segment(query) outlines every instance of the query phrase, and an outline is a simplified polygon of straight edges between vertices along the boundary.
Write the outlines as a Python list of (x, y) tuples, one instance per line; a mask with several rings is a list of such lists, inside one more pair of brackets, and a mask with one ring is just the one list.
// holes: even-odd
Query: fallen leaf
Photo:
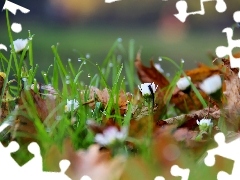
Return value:
[(158, 84), (158, 88), (161, 89), (169, 85), (169, 82), (164, 75), (159, 72), (155, 67), (152, 60), (150, 62), (150, 67), (147, 67), (142, 64), (141, 59), (140, 52), (139, 52), (136, 57), (135, 64), (139, 78), (142, 83), (150, 83), (154, 82), (157, 86)]
[[(150, 63), (150, 68), (143, 65), (140, 58), (140, 53), (138, 53), (135, 61), (135, 65), (137, 69), (138, 76), (142, 83), (145, 83), (154, 82), (158, 87), (157, 91), (162, 91), (163, 95), (163, 97), (161, 96), (157, 97), (159, 98), (163, 98), (166, 94), (166, 88), (169, 84), (168, 80), (166, 79), (164, 75), (157, 70), (156, 69), (153, 64), (153, 62), (151, 59)], [(189, 95), (184, 93), (180, 90), (176, 86), (172, 95), (171, 100), (170, 102), (176, 106), (180, 111), (185, 112), (189, 112), (189, 111), (202, 109), (203, 107), (202, 103), (199, 100), (196, 95), (192, 90)], [(218, 74), (221, 72), (221, 68), (219, 66), (209, 67), (203, 64), (199, 64), (197, 68), (185, 71), (186, 75), (191, 77), (191, 79), (192, 83), (196, 86), (205, 79), (210, 76), (214, 74)], [(204, 93), (203, 91), (199, 90), (200, 93), (205, 100), (208, 101), (209, 97), (209, 96)]]
[[(82, 104), (88, 104), (93, 110), (95, 107), (95, 103), (97, 102), (101, 102), (103, 106), (103, 109), (106, 109), (109, 102), (110, 98), (109, 92), (107, 88), (105, 88), (102, 90), (97, 89), (99, 88), (93, 87), (91, 85), (89, 95), (89, 100)], [(124, 115), (126, 112), (128, 108), (128, 105), (132, 98), (132, 94), (127, 92), (126, 93), (122, 90), (120, 90), (118, 98), (116, 98), (118, 97), (114, 97), (114, 103), (116, 103), (117, 99), (118, 99), (118, 106), (120, 111), (120, 115)], [(114, 110), (112, 110), (113, 112), (114, 114)]]
[[(17, 138), (17, 134), (24, 134), (24, 137), (19, 137), (19, 141), (21, 138), (23, 142), (32, 142), (35, 137), (37, 130), (35, 126), (35, 117), (37, 116), (43, 124), (44, 121), (52, 110), (53, 110), (55, 105), (54, 100), (55, 99), (43, 99), (39, 93), (35, 93), (31, 88), (29, 91), (23, 90), (22, 89), (20, 97), (17, 101), (17, 115), (15, 120), (12, 126), (11, 131), (12, 139), (13, 139)], [(29, 97), (30, 97), (32, 99), (34, 106), (30, 105), (30, 101)], [(53, 122), (55, 120), (55, 116), (54, 115), (51, 120), (47, 123)], [(30, 93), (28, 94), (29, 98), (26, 93)], [(35, 112), (36, 114), (33, 113)]]
[(233, 125), (231, 126), (234, 127), (236, 131), (240, 130), (240, 123), (239, 119), (240, 115), (239, 116), (240, 106), (240, 80), (238, 76), (238, 71), (237, 71), (234, 69), (229, 68), (229, 61), (223, 61), (227, 68), (227, 72), (225, 74), (225, 82), (226, 88), (224, 92), (225, 99), (223, 107), (224, 107), (224, 112), (226, 117), (226, 121)]

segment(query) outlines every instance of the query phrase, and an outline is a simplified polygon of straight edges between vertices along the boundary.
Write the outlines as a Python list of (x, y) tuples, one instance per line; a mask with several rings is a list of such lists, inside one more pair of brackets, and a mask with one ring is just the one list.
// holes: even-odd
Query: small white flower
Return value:
[[(14, 41), (13, 42), (14, 48), (16, 53), (25, 50), (23, 49), (27, 46), (28, 42), (28, 39), (18, 39)], [(29, 48), (28, 46), (27, 49)]]
[(43, 85), (42, 84), (41, 89), (47, 91), (47, 94), (43, 94), (45, 95), (49, 98), (52, 99), (56, 99), (57, 96), (56, 95), (58, 94), (56, 90), (55, 90), (51, 84), (47, 84), (49, 85)]
[[(153, 93), (151, 92), (155, 93), (158, 86), (156, 87), (154, 83), (155, 82), (151, 83), (145, 83), (140, 85), (142, 86), (138, 86), (140, 90), (141, 91), (143, 96), (147, 95), (151, 95)], [(152, 92), (151, 91), (152, 89)]]
[(119, 141), (121, 142), (125, 141), (126, 138), (128, 133), (127, 134), (128, 128), (126, 127), (122, 127), (120, 131), (114, 126), (112, 126), (107, 128), (103, 131), (102, 135), (101, 133), (96, 134), (95, 138), (95, 142), (96, 142), (101, 145), (105, 146), (113, 144), (115, 141)]
[(216, 92), (218, 90), (222, 87), (222, 83), (221, 78), (219, 75), (215, 75), (211, 76), (207, 78), (199, 85), (200, 89), (204, 91), (205, 93), (209, 95)]
[(201, 119), (200, 121), (198, 120), (196, 121), (199, 126), (212, 126), (213, 124), (211, 121), (211, 119)]
[(164, 73), (164, 70), (162, 69), (160, 64), (159, 63), (155, 63), (154, 66), (160, 73)]
[(186, 90), (190, 85), (191, 77), (187, 76), (188, 77), (183, 77), (179, 79), (177, 83), (177, 87), (181, 90)]
[(35, 90), (35, 86), (38, 91), (40, 89), (40, 85), (38, 83), (36, 84), (32, 84), (30, 88), (34, 91)]
[(72, 109), (73, 106), (73, 110), (77, 109), (79, 107), (79, 103), (76, 99), (72, 100), (68, 100), (67, 98), (67, 105), (65, 105), (65, 112), (70, 112)]

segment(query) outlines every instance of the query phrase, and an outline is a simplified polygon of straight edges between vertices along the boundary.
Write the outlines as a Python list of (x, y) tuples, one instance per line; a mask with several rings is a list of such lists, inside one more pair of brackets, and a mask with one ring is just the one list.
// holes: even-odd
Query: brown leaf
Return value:
[[(9, 106), (8, 102), (2, 102), (0, 110), (0, 123), (2, 123), (2, 122), (7, 116), (9, 112)], [(6, 79), (6, 74), (2, 72), (0, 72), (0, 96), (2, 93), (2, 89), (4, 85), (5, 77)], [(5, 100), (6, 94), (7, 90), (8, 92), (8, 87), (6, 87), (3, 97), (2, 101), (4, 98)]]
[(158, 84), (158, 88), (161, 89), (169, 85), (169, 83), (167, 79), (166, 79), (164, 75), (163, 75), (155, 68), (152, 59), (150, 62), (150, 67), (147, 67), (143, 65), (141, 61), (140, 52), (137, 55), (135, 62), (135, 67), (136, 65), (138, 75), (141, 82), (146, 83), (150, 83), (154, 82), (157, 86)]
[[(104, 90), (99, 90), (98, 88), (94, 87), (90, 87), (89, 99), (90, 100), (82, 104), (88, 104), (93, 110), (95, 107), (95, 102), (101, 102), (103, 105), (103, 109), (105, 109), (106, 108), (110, 98), (110, 96), (107, 88), (102, 89)], [(128, 108), (129, 100), (130, 102), (132, 98), (132, 94), (127, 92), (126, 93), (122, 90), (120, 90), (118, 100), (118, 104), (121, 116), (122, 114), (123, 116), (126, 112)], [(115, 104), (116, 102), (117, 97), (114, 97)]]
[[(53, 110), (55, 105), (54, 101), (56, 100), (52, 99), (43, 99), (40, 95), (39, 93), (35, 93), (31, 88), (28, 92), (24, 90), (21, 91), (21, 95), (17, 102), (17, 110), (18, 112), (15, 120), (12, 126), (12, 139), (16, 138), (17, 134), (22, 133), (24, 133), (26, 137), (25, 138), (21, 138), (18, 140), (22, 139), (24, 143), (25, 141), (28, 142), (33, 140), (35, 135), (36, 135), (37, 130), (35, 126), (35, 119), (33, 115), (35, 111), (36, 113), (35, 115), (41, 120), (42, 124), (49, 114), (49, 112)], [(33, 108), (29, 102), (30, 100), (28, 97), (26, 93), (29, 93), (31, 99), (32, 99), (34, 105)], [(56, 116), (52, 116), (54, 117), (47, 123), (53, 122)]]
[(73, 149), (70, 141), (67, 141), (64, 145), (65, 149), (63, 157), (67, 159), (71, 162), (71, 164), (66, 173), (71, 179), (75, 180), (79, 180), (83, 175), (87, 175), (88, 176), (93, 180), (106, 180), (119, 179), (120, 176), (123, 170), (125, 161), (125, 158), (121, 156), (117, 156), (113, 158), (111, 158), (111, 156), (110, 152), (106, 150), (102, 151), (100, 150), (100, 146), (96, 145), (92, 145), (86, 150), (80, 150), (77, 152)]
[(205, 65), (201, 63), (199, 63), (197, 68), (185, 71), (186, 75), (191, 77), (191, 81), (194, 83), (198, 83), (201, 82), (208, 77), (209, 77), (215, 74), (219, 74), (221, 71), (218, 66), (210, 67)]
[[(135, 61), (135, 65), (137, 69), (138, 75), (141, 82), (146, 83), (153, 82), (158, 85), (158, 87), (157, 91), (158, 91), (162, 90), (163, 94), (164, 95), (157, 98), (163, 98), (165, 93), (166, 96), (166, 90), (162, 89), (165, 87), (169, 85), (169, 83), (165, 76), (155, 69), (154, 64), (153, 66), (153, 61), (150, 61), (150, 63), (151, 67), (149, 68), (145, 66), (141, 63), (140, 54), (141, 53), (138, 53)], [(193, 110), (198, 110), (203, 108), (202, 104), (199, 100), (196, 95), (192, 90), (189, 95), (186, 94), (181, 91), (180, 91), (176, 86), (170, 102), (174, 104), (177, 108), (183, 112), (187, 112)], [(202, 82), (204, 79), (214, 74), (219, 74), (222, 70), (218, 67), (220, 66), (209, 67), (203, 64), (199, 64), (197, 68), (185, 71), (186, 75), (191, 77), (191, 82), (197, 86), (198, 86), (198, 83)], [(200, 93), (205, 100), (208, 101), (209, 96), (200, 90), (199, 91)]]
[[(227, 71), (225, 75), (225, 79), (226, 89), (224, 93), (226, 100), (224, 103), (224, 111), (226, 114), (226, 121), (232, 124), (236, 131), (240, 129), (239, 113), (240, 109), (240, 80), (237, 73), (239, 72), (234, 72), (234, 68), (233, 70), (228, 67), (228, 63), (227, 65)], [(227, 63), (226, 61), (225, 63)]]

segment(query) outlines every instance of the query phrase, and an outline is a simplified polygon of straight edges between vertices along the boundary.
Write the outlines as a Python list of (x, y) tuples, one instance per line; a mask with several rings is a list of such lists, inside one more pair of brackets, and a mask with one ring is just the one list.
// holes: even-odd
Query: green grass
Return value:
[[(199, 34), (195, 33), (190, 34), (181, 42), (174, 44), (169, 44), (163, 43), (161, 38), (157, 39), (156, 31), (148, 28), (126, 29), (120, 29), (100, 27), (96, 28), (94, 27), (83, 29), (66, 29), (50, 28), (42, 26), (35, 26), (29, 24), (30, 32), (23, 31), (18, 37), (24, 38), (29, 38), (29, 47), (28, 51), (25, 49), (21, 55), (13, 51), (4, 52), (0, 52), (1, 70), (5, 72), (7, 76), (6, 80), (3, 85), (3, 89), (0, 100), (0, 104), (3, 103), (4, 90), (8, 88), (7, 81), (14, 77), (15, 83), (9, 85), (9, 90), (14, 98), (20, 98), (22, 92), (26, 94), (26, 98), (23, 98), (23, 108), (27, 110), (18, 112), (32, 122), (35, 126), (37, 131), (34, 137), (41, 147), (43, 156), (48, 153), (49, 148), (54, 145), (61, 149), (66, 139), (70, 139), (75, 149), (85, 149), (94, 143), (94, 134), (87, 125), (88, 120), (93, 119), (96, 123), (101, 124), (105, 118), (113, 118), (120, 127), (130, 125), (132, 109), (131, 108), (135, 105), (130, 103), (125, 116), (121, 116), (118, 104), (119, 98), (119, 94), (121, 89), (132, 93), (136, 90), (139, 83), (135, 70), (134, 63), (135, 55), (141, 46), (144, 61), (148, 62), (149, 58), (155, 57), (156, 62), (160, 55), (164, 61), (162, 62), (165, 72), (171, 72), (173, 77), (168, 90), (167, 105), (169, 102), (177, 81), (181, 75), (185, 75), (183, 68), (183, 64), (178, 65), (183, 57), (185, 61), (184, 66), (190, 67), (194, 64), (194, 60), (198, 61), (201, 60), (207, 62), (205, 55), (207, 48), (214, 49), (216, 44), (219, 44), (221, 40), (218, 36), (211, 35), (211, 42), (207, 43)], [(41, 119), (35, 105), (38, 104), (29, 91), (29, 87), (32, 83), (36, 83), (40, 78), (46, 84), (50, 84), (58, 93), (55, 106), (47, 115), (45, 119)], [(151, 142), (151, 134), (146, 132), (148, 138), (139, 139), (128, 136), (128, 140), (136, 144), (137, 154), (150, 164), (154, 157), (150, 148)], [(95, 106), (93, 110), (85, 104), (89, 99), (89, 86), (94, 86), (100, 89), (108, 88), (109, 100), (103, 109), (101, 102), (94, 98)], [(24, 164), (31, 157), (27, 155), (26, 143), (19, 152), (14, 155), (20, 164)], [(69, 112), (65, 112), (65, 105), (69, 99), (76, 99), (79, 103), (79, 107)], [(205, 108), (206, 103), (194, 85), (191, 83), (192, 89)], [(9, 17), (6, 13), (9, 41), (13, 47), (13, 38), (10, 29)], [(129, 156), (135, 153), (130, 151), (125, 144), (121, 144), (122, 151)], [(9, 117), (15, 114), (14, 108), (15, 101), (11, 101), (14, 105), (9, 108)], [(27, 135), (23, 133), (16, 133), (16, 139), (21, 139)], [(9, 132), (3, 132), (0, 140), (9, 141), (4, 134)], [(148, 116), (145, 120), (153, 119), (151, 112), (148, 108)], [(146, 123), (147, 129), (152, 128), (151, 123)], [(185, 149), (187, 157), (191, 153), (189, 149)], [(173, 114), (172, 109), (169, 109), (166, 114)], [(194, 166), (202, 168), (203, 162)], [(110, 147), (113, 151), (121, 146)], [(139, 102), (139, 109), (145, 105), (140, 104), (143, 100)], [(91, 54), (91, 57), (86, 57), (87, 52)], [(27, 79), (23, 84), (22, 79), (26, 77)], [(24, 57), (28, 53), (27, 59)], [(8, 116), (4, 121), (9, 119)]]

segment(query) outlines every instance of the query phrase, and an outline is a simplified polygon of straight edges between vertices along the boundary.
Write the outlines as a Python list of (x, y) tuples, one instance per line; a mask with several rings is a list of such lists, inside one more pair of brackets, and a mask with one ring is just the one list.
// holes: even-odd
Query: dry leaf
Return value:
[[(154, 64), (153, 66), (153, 61), (150, 61), (150, 63), (151, 67), (149, 68), (145, 66), (141, 63), (140, 54), (138, 53), (136, 58), (135, 65), (136, 66), (139, 78), (143, 83), (149, 82), (153, 82), (159, 86), (160, 87), (156, 90), (158, 91), (162, 90), (163, 94), (164, 95), (157, 98), (163, 98), (165, 93), (166, 96), (166, 89), (162, 89), (165, 87), (169, 85), (169, 83), (165, 76), (155, 69)], [(202, 109), (202, 104), (199, 100), (196, 95), (192, 90), (189, 95), (186, 94), (181, 91), (176, 87), (175, 88), (174, 92), (172, 95), (171, 100), (170, 102), (174, 104), (177, 108), (183, 112), (189, 112), (189, 111)], [(202, 82), (204, 79), (214, 74), (219, 74), (222, 70), (217, 66), (211, 68), (203, 64), (199, 64), (197, 68), (191, 70), (185, 71), (186, 75), (191, 77), (191, 82), (197, 86), (198, 86), (198, 83)], [(208, 101), (209, 96), (200, 90), (199, 91), (200, 93), (205, 100)]]
[[(36, 112), (35, 116), (36, 114), (42, 123), (43, 122), (49, 114), (49, 112), (53, 110), (55, 105), (53, 102), (55, 100), (51, 99), (46, 100), (41, 97), (39, 93), (36, 93), (31, 89), (27, 92), (24, 90), (22, 90), (21, 95), (17, 102), (18, 114), (14, 123), (12, 126), (12, 138), (14, 139), (16, 135), (16, 133), (24, 133), (26, 136), (26, 138), (21, 138), (27, 141), (25, 142), (32, 141), (36, 133), (36, 130), (34, 120), (31, 114), (32, 113)], [(35, 107), (32, 107), (30, 103), (26, 93), (28, 93), (32, 99), (34, 106)], [(31, 113), (29, 115), (29, 107), (30, 107), (34, 109), (30, 109)], [(51, 123), (54, 119), (54, 116), (51, 121)]]
[(240, 129), (240, 123), (239, 119), (240, 115), (239, 113), (240, 109), (240, 80), (238, 76), (238, 72), (234, 71), (236, 69), (232, 69), (228, 66), (229, 61), (224, 61), (225, 65), (226, 63), (227, 71), (225, 77), (226, 91), (225, 89), (224, 93), (226, 100), (226, 102), (224, 102), (224, 109), (226, 116), (226, 121), (232, 124), (236, 131)]
[(158, 84), (158, 88), (161, 89), (169, 85), (169, 83), (167, 79), (166, 79), (164, 75), (163, 75), (155, 68), (152, 59), (150, 62), (150, 68), (143, 65), (141, 61), (140, 53), (138, 53), (135, 62), (135, 67), (136, 65), (138, 75), (141, 82), (146, 83), (150, 83), (154, 82), (157, 86)]
[(52, 147), (45, 157), (45, 163), (49, 165), (51, 169), (56, 170), (57, 164), (61, 159), (65, 159), (70, 160), (71, 164), (66, 173), (72, 180), (78, 180), (84, 175), (90, 176), (92, 180), (106, 180), (119, 179), (120, 176), (124, 167), (125, 161), (126, 161), (125, 157), (119, 156), (112, 158), (110, 152), (106, 150), (100, 150), (100, 146), (96, 145), (92, 145), (86, 150), (79, 150), (76, 152), (73, 147), (72, 142), (68, 139), (66, 139), (63, 145), (63, 149), (61, 153), (57, 146)]
[[(103, 109), (105, 109), (107, 107), (110, 97), (109, 93), (107, 88), (102, 89), (104, 90), (99, 90), (98, 88), (94, 87), (90, 87), (89, 98), (89, 100), (82, 104), (88, 104), (93, 110), (95, 107), (95, 102), (101, 102), (103, 105)], [(122, 114), (123, 116), (126, 112), (128, 108), (129, 100), (130, 102), (132, 98), (132, 94), (127, 92), (126, 93), (122, 90), (120, 90), (118, 100), (118, 104), (121, 116)], [(116, 97), (114, 97), (115, 99), (115, 103), (117, 102)]]
[[(8, 102), (2, 102), (0, 110), (0, 123), (4, 122), (3, 121), (7, 116), (9, 112), (9, 107)], [(2, 94), (2, 90), (4, 85), (4, 79), (6, 78), (6, 74), (2, 72), (0, 72), (0, 95)], [(4, 97), (6, 97), (6, 93), (8, 90), (7, 88), (9, 87), (6, 87), (3, 97), (2, 101), (3, 99), (7, 99)]]

